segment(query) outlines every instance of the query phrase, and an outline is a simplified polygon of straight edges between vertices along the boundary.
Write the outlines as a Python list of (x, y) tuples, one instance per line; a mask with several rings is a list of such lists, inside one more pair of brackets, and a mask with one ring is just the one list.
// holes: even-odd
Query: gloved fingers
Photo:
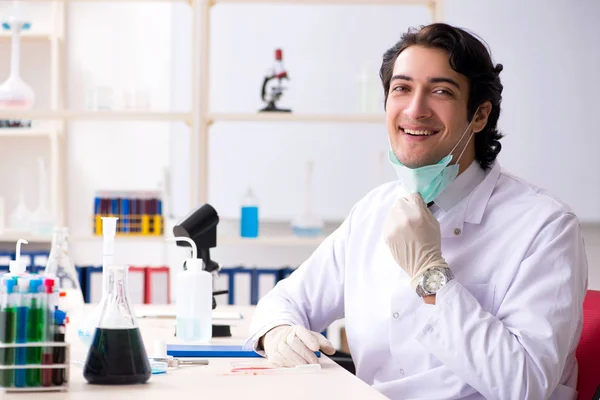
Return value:
[(308, 331), (310, 330), (299, 329), (295, 334), (307, 345), (308, 349), (314, 352), (318, 350), (322, 350), (325, 354), (331, 355), (335, 353), (335, 349), (331, 343), (321, 334), (316, 332)]
[(279, 352), (273, 352), (275, 353), (267, 357), (268, 361), (273, 365), (277, 367), (281, 367), (286, 366), (286, 360), (284, 356)]
[(281, 354), (284, 357), (285, 361), (284, 367), (292, 367), (298, 365), (302, 365), (307, 364), (307, 361), (302, 357), (286, 343), (282, 342), (279, 350)]
[(318, 363), (318, 359), (312, 350), (308, 348), (304, 341), (297, 336), (293, 337), (295, 338), (290, 338), (288, 342), (290, 348), (300, 356), (306, 363), (313, 364)]
[(323, 335), (317, 333), (317, 338), (319, 342), (319, 347), (325, 354), (329, 355), (333, 355), (336, 351), (336, 350), (330, 341), (326, 339)]

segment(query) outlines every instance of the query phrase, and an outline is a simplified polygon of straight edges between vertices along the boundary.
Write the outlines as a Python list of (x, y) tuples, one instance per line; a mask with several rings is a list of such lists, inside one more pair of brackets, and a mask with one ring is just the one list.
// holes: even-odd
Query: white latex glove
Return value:
[(411, 279), (411, 287), (415, 290), (420, 276), (427, 270), (434, 267), (449, 267), (441, 254), (441, 236), (439, 223), (428, 208), (420, 194), (416, 193), (398, 199), (392, 206), (384, 224), (383, 233), (383, 238), (396, 262), (404, 269)]
[(274, 364), (286, 367), (292, 367), (305, 364), (317, 364), (318, 360), (314, 352), (321, 349), (326, 355), (331, 355), (335, 353), (335, 349), (331, 343), (321, 334), (309, 330), (301, 326), (280, 325), (272, 329), (264, 336), (263, 345), (266, 355), (269, 361)]

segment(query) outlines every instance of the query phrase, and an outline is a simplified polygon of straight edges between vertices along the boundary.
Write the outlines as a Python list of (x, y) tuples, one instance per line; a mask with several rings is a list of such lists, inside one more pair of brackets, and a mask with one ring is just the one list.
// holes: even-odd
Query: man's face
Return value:
[[(434, 164), (450, 153), (460, 140), (469, 124), (467, 120), (467, 106), (469, 91), (467, 78), (453, 70), (449, 63), (449, 56), (445, 50), (420, 46), (410, 46), (399, 55), (395, 63), (386, 106), (386, 118), (389, 137), (393, 151), (400, 162), (411, 168)], [(474, 140), (471, 140), (460, 160), (461, 171), (470, 165), (474, 158)], [(472, 126), (454, 151), (452, 163), (455, 163), (471, 133)]]

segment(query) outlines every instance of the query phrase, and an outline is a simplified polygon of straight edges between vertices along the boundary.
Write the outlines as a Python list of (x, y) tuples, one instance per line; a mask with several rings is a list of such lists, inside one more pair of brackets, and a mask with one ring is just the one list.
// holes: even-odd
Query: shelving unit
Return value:
[[(199, 51), (201, 62), (200, 86), (203, 90), (201, 95), (200, 124), (198, 143), (200, 165), (198, 169), (198, 200), (200, 204), (208, 202), (208, 156), (207, 152), (211, 125), (220, 122), (248, 122), (315, 123), (353, 123), (362, 124), (385, 123), (385, 114), (350, 113), (346, 114), (292, 113), (241, 113), (211, 112), (209, 99), (210, 87), (210, 42), (209, 37), (212, 7), (221, 4), (233, 4), (314, 5), (337, 5), (341, 6), (362, 5), (380, 6), (385, 5), (414, 5), (426, 7), (430, 13), (433, 21), (441, 21), (443, 13), (443, 0), (204, 0), (202, 10), (202, 32)], [(254, 244), (267, 245), (311, 245), (316, 246), (324, 239), (320, 237), (312, 239), (299, 238), (290, 236), (261, 237), (254, 239), (246, 239), (239, 237), (225, 237), (218, 243)]]
[[(296, 113), (284, 114), (211, 112), (209, 99), (210, 87), (210, 42), (211, 8), (220, 4), (325, 5), (370, 5), (374, 6), (389, 5), (414, 5), (427, 7), (434, 21), (442, 20), (442, 0), (128, 0), (128, 2), (151, 3), (187, 3), (192, 11), (193, 58), (192, 63), (192, 109), (188, 112), (113, 111), (68, 110), (66, 103), (67, 79), (66, 60), (69, 38), (66, 31), (67, 11), (66, 2), (91, 3), (99, 0), (27, 0), (31, 3), (43, 2), (52, 4), (53, 31), (49, 33), (24, 33), (22, 37), (24, 46), (31, 41), (48, 41), (51, 48), (50, 58), (51, 74), (51, 96), (50, 109), (25, 111), (0, 111), (0, 119), (49, 120), (55, 122), (51, 129), (35, 128), (0, 129), (0, 137), (49, 137), (51, 150), (50, 175), (52, 181), (50, 203), (61, 224), (67, 223), (65, 212), (68, 207), (67, 200), (65, 163), (67, 144), (66, 130), (68, 121), (156, 121), (185, 123), (190, 128), (190, 204), (202, 204), (208, 202), (208, 146), (211, 125), (221, 122), (242, 122), (246, 123), (263, 122), (298, 123), (347, 123), (364, 124), (385, 123), (384, 114), (340, 114)], [(223, 243), (238, 244), (283, 245), (317, 245), (323, 238), (306, 239), (293, 237), (289, 236), (261, 237), (255, 240), (224, 236)], [(1, 32), (0, 41), (11, 40), (8, 32)], [(10, 236), (0, 235), (0, 241), (14, 239)], [(109, 3), (121, 3), (123, 0), (102, 0)], [(155, 240), (141, 237), (136, 240)]]
[[(0, 141), (3, 137), (24, 138), (33, 137), (42, 138), (47, 137), (50, 142), (50, 167), (49, 176), (51, 181), (49, 198), (51, 210), (61, 225), (70, 225), (66, 215), (68, 207), (66, 162), (67, 158), (67, 123), (76, 121), (111, 122), (133, 121), (140, 122), (181, 122), (189, 127), (192, 144), (198, 143), (197, 137), (199, 129), (199, 106), (198, 102), (199, 82), (199, 58), (195, 58), (192, 63), (192, 79), (194, 96), (191, 109), (187, 112), (110, 110), (104, 111), (69, 109), (66, 96), (69, 85), (69, 76), (66, 65), (70, 39), (66, 27), (69, 16), (67, 4), (71, 2), (84, 3), (97, 3), (99, 0), (27, 0), (28, 3), (51, 3), (52, 14), (48, 16), (50, 23), (50, 32), (25, 31), (21, 35), (22, 47), (32, 42), (47, 41), (50, 48), (50, 59), (46, 61), (50, 64), (50, 105), (49, 109), (15, 110), (0, 110), (0, 119), (11, 120), (31, 120), (35, 125), (31, 128), (0, 128)], [(200, 11), (204, 0), (127, 0), (142, 3), (179, 3), (188, 4), (192, 11), (192, 30), (194, 49), (199, 47), (199, 31)], [(0, 235), (0, 242), (14, 242), (20, 237), (37, 242), (50, 242), (51, 238), (32, 235), (4, 233)], [(11, 39), (10, 32), (0, 30), (0, 42), (9, 43)], [(121, 240), (165, 240), (161, 238), (128, 237)], [(190, 149), (191, 160), (198, 159), (195, 153), (196, 145)], [(122, 0), (102, 0), (102, 2), (122, 3)], [(190, 178), (190, 188), (197, 184), (195, 178)], [(86, 238), (74, 236), (72, 240), (85, 240)], [(195, 200), (197, 196), (194, 191), (190, 197)], [(40, 120), (46, 121), (41, 125)]]

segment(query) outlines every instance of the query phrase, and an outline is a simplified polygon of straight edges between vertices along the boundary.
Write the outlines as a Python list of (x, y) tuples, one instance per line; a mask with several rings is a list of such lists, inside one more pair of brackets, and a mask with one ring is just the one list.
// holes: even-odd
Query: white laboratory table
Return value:
[[(85, 360), (85, 349), (77, 337), (76, 330), (80, 321), (74, 320), (69, 325), (67, 332), (67, 340), (71, 345), (71, 362), (69, 390), (65, 392), (39, 393), (0, 393), (0, 397), (7, 400), (41, 399), (46, 400), (86, 400), (99, 399), (106, 400), (137, 399), (150, 400), (213, 399), (226, 400), (233, 399), (256, 400), (281, 399), (289, 400), (302, 399), (349, 399), (374, 400), (387, 398), (323, 355), (320, 359), (322, 369), (318, 373), (271, 375), (232, 375), (230, 370), (233, 362), (245, 362), (262, 359), (242, 358), (209, 358), (209, 366), (188, 366), (172, 370), (163, 375), (152, 375), (148, 383), (139, 385), (111, 386), (90, 385), (84, 380), (82, 366), (77, 362)], [(175, 320), (170, 318), (137, 318), (147, 352), (151, 355), (155, 340), (164, 340), (168, 343), (176, 343), (174, 336)], [(218, 310), (224, 312), (240, 312), (243, 317), (242, 321), (232, 328), (232, 337), (212, 339), (212, 344), (242, 344), (246, 337), (253, 307), (218, 306)], [(136, 306), (136, 313), (151, 314), (160, 314), (167, 310), (169, 306), (151, 306)]]

